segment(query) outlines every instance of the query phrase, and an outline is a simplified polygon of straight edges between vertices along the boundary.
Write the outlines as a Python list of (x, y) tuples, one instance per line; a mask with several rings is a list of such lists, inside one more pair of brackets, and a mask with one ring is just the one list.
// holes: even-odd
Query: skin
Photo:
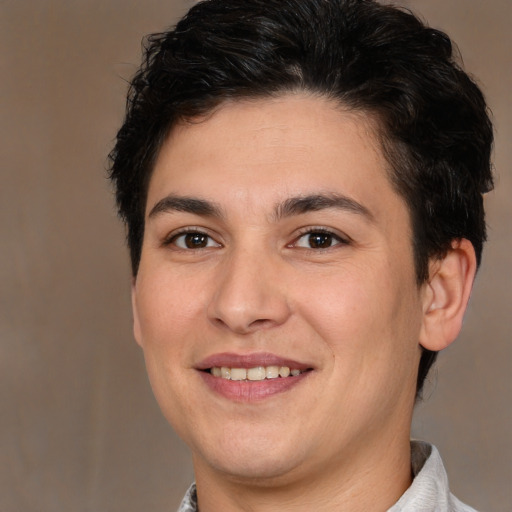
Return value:
[[(201, 511), (228, 510), (387, 510), (411, 484), (409, 436), (421, 342), (426, 348), (441, 349), (457, 335), (474, 273), (471, 244), (460, 240), (446, 258), (432, 263), (432, 279), (418, 287), (413, 262), (411, 223), (406, 205), (389, 182), (386, 162), (377, 143), (372, 122), (361, 114), (349, 113), (328, 100), (303, 94), (291, 94), (276, 98), (225, 104), (207, 118), (176, 126), (160, 151), (149, 186), (142, 256), (132, 293), (135, 337), (143, 349), (150, 381), (163, 413), (192, 451)], [(250, 355), (264, 352), (299, 361), (313, 370), (288, 390), (257, 400), (236, 401), (220, 394), (207, 385), (197, 365), (214, 354)], [(342, 205), (296, 212), (275, 208), (296, 197), (317, 196), (346, 198)], [(215, 212), (179, 207), (164, 198), (196, 198), (214, 207)], [(200, 233), (201, 248), (186, 248), (195, 235), (183, 236), (183, 231)], [(322, 247), (310, 245), (321, 239)]]

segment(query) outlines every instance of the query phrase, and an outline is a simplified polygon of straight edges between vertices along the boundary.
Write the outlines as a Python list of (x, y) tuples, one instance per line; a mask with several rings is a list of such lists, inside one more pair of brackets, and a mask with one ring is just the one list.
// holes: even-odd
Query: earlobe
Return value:
[(132, 280), (131, 293), (132, 308), (133, 320), (133, 331), (136, 342), (142, 347), (142, 340), (141, 333), (140, 324), (137, 305), (136, 292), (136, 281), (135, 276)]
[(431, 261), (429, 281), (425, 285), (423, 299), (423, 321), (420, 336), (420, 344), (428, 350), (439, 351), (445, 348), (453, 342), (461, 330), (463, 317), (468, 303), (476, 270), (476, 258), (473, 246), (467, 239), (453, 240), (451, 248), (444, 258)]

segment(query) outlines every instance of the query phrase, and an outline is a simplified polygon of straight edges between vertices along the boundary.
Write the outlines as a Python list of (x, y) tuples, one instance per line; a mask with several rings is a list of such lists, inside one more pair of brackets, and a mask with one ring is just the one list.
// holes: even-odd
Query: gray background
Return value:
[[(2, 185), (0, 189), (0, 435), (0, 512), (109, 511), (173, 511), (193, 476), (187, 452), (160, 415), (147, 383), (142, 355), (131, 337), (128, 256), (123, 246), (123, 231), (115, 216), (111, 192), (105, 177), (106, 156), (123, 115), (126, 83), (139, 62), (141, 36), (170, 25), (193, 3), (187, 0), (0, 0), (0, 154)], [(423, 14), (433, 26), (446, 30), (459, 44), (467, 68), (478, 77), (494, 112), (497, 134), (496, 154), (497, 188), (487, 200), (490, 239), (461, 338), (443, 354), (428, 386), (429, 401), (417, 408), (413, 434), (437, 443), (446, 462), (454, 492), (481, 511), (512, 511), (511, 370), (512, 235), (511, 100), (512, 1), (506, 0), (414, 0), (402, 3)]]

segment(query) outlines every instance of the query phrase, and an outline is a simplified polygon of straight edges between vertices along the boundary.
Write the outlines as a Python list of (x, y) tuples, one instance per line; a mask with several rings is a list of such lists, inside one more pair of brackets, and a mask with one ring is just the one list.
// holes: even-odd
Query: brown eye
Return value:
[(203, 248), (207, 246), (208, 238), (206, 235), (199, 233), (192, 233), (184, 236), (184, 243), (187, 248), (192, 249), (199, 248)]
[(189, 232), (187, 233), (183, 233), (174, 237), (171, 241), (175, 246), (181, 249), (186, 249), (190, 250), (197, 249), (201, 249), (211, 247), (219, 247), (219, 244), (214, 241), (211, 237), (204, 233), (200, 232)]
[(327, 248), (332, 246), (333, 240), (332, 235), (323, 233), (313, 233), (309, 235), (309, 240), (308, 240), (310, 248)]
[(296, 248), (297, 247), (312, 249), (327, 249), (337, 245), (344, 241), (338, 236), (330, 232), (316, 231), (312, 231), (307, 233), (306, 233), (299, 238), (295, 244)]

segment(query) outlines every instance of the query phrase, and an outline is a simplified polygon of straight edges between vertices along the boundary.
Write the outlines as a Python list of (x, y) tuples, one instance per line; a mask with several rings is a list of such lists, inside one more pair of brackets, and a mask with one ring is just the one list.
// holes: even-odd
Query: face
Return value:
[(165, 416), (192, 450), (196, 470), (217, 473), (239, 479), (289, 479), (333, 473), (333, 469), (371, 454), (381, 454), (400, 438), (408, 439), (420, 350), (418, 340), (422, 319), (422, 289), (416, 285), (408, 209), (389, 183), (386, 163), (377, 143), (370, 120), (340, 108), (323, 98), (290, 95), (279, 98), (226, 104), (204, 120), (177, 126), (162, 147), (149, 186), (141, 262), (133, 288), (135, 337), (143, 349), (152, 387)]

